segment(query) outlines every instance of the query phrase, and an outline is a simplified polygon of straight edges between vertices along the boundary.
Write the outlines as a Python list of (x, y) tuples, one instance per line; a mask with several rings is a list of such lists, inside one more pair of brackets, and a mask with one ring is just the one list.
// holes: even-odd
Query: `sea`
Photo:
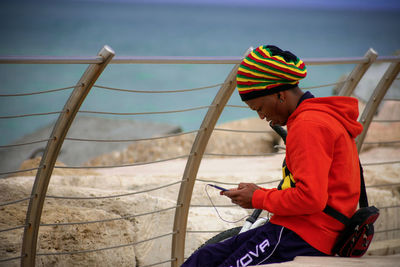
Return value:
[[(68, 0), (42, 1), (1, 0), (0, 5), (0, 56), (96, 56), (104, 45), (110, 46), (118, 56), (228, 56), (241, 57), (248, 48), (266, 44), (271, 44), (292, 52), (302, 59), (319, 58), (362, 57), (370, 47), (383, 56), (393, 55), (400, 47), (400, 9), (326, 8), (322, 7), (302, 6), (251, 5), (239, 4), (237, 0), (235, 5), (197, 2), (166, 3), (101, 1)], [(81, 110), (120, 113), (132, 113), (178, 111), (210, 105), (219, 87), (234, 66), (230, 64), (109, 64), (95, 84), (120, 89), (154, 91), (189, 89), (214, 86), (206, 89), (179, 93), (158, 94), (136, 93), (93, 88), (82, 105)], [(88, 66), (84, 64), (0, 64), (0, 145), (7, 145), (55, 121), (59, 114), (8, 118), (11, 116), (61, 111), (73, 89), (68, 89), (51, 93), (26, 96), (7, 96), (11, 94), (31, 93), (74, 86)], [(202, 108), (189, 111), (157, 114), (117, 115), (90, 115), (123, 120), (136, 120), (157, 122), (178, 125), (184, 131), (199, 129), (207, 108)], [(355, 65), (308, 66), (308, 76), (300, 82), (300, 87), (311, 87), (335, 83), (352, 70)], [(227, 106), (217, 123), (221, 123), (256, 115), (246, 109)], [(317, 96), (332, 96), (333, 85), (311, 90)], [(243, 105), (236, 91), (229, 101), (229, 105)], [(77, 116), (89, 116), (86, 112)]]

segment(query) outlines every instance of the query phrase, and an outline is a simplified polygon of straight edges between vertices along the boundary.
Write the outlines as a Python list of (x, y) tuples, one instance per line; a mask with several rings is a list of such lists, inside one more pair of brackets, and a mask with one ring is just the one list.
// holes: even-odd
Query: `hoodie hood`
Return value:
[(358, 108), (358, 100), (352, 97), (335, 96), (331, 97), (323, 97), (307, 99), (303, 101), (289, 117), (288, 122), (295, 119), (299, 114), (305, 111), (310, 110), (315, 111), (319, 111), (327, 113), (333, 117), (340, 122), (349, 133), (353, 139), (356, 137), (362, 132), (363, 128), (362, 124), (357, 121), (359, 113)]

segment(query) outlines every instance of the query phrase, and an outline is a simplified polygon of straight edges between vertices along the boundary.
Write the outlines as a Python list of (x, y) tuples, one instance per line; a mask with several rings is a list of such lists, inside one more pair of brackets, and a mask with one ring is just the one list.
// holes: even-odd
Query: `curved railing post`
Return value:
[(368, 101), (361, 116), (360, 121), (363, 125), (364, 128), (362, 132), (357, 138), (356, 140), (358, 151), (360, 151), (365, 138), (369, 127), (375, 113), (386, 93), (389, 88), (399, 73), (400, 69), (400, 59), (399, 61), (391, 63), (379, 82)]
[(363, 76), (376, 59), (378, 55), (376, 51), (371, 48), (366, 52), (367, 53), (363, 56), (369, 60), (365, 63), (361, 63), (356, 66), (350, 74), (340, 90), (338, 94), (338, 95), (343, 96), (350, 96)]
[(34, 266), (35, 262), (37, 241), (40, 222), (44, 201), (52, 172), (57, 158), (65, 137), (82, 103), (97, 79), (116, 53), (108, 46), (104, 46), (101, 50), (98, 55), (103, 58), (103, 62), (99, 64), (93, 64), (89, 65), (85, 72), (75, 87), (64, 107), (63, 111), (60, 115), (54, 127), (41, 161), (39, 167), (32, 190), (31, 197), (27, 212), (21, 254), (21, 266)]
[[(240, 64), (236, 64), (231, 71), (215, 97), (203, 120), (202, 124), (193, 144), (190, 155), (187, 162), (183, 176), (177, 202), (178, 207), (175, 212), (172, 242), (172, 249), (171, 253), (173, 261), (172, 261), (171, 266), (180, 266), (184, 260), (184, 252), (186, 232), (187, 222), (190, 203), (193, 189), (197, 174), (206, 146), (218, 120), (226, 104), (227, 103), (236, 87), (236, 74)], [(244, 56), (246, 56), (253, 48), (249, 48)]]

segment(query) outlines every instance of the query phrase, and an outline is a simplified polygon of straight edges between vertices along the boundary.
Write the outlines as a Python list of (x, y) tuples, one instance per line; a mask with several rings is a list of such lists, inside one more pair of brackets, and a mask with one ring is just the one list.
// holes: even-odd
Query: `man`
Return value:
[(342, 223), (325, 213), (324, 209), (328, 205), (346, 216), (351, 217), (357, 208), (360, 191), (360, 172), (358, 154), (354, 138), (362, 132), (362, 125), (357, 122), (358, 112), (358, 100), (350, 97), (332, 97), (316, 98), (309, 92), (303, 93), (298, 86), (299, 80), (307, 75), (305, 64), (293, 54), (273, 46), (260, 46), (252, 51), (241, 63), (237, 75), (237, 87), (242, 100), (264, 120), (269, 121), (273, 124), (286, 125), (288, 132), (286, 140), (286, 156), (283, 166), (283, 179), (276, 189), (265, 189), (251, 183), (240, 183), (238, 187), (221, 193), (230, 198), (232, 202), (244, 208), (264, 209), (274, 214), (267, 224), (239, 235), (223, 242), (207, 246), (195, 252), (182, 266), (245, 266), (288, 261), (299, 255), (317, 256), (329, 255), (340, 232), (345, 227)]

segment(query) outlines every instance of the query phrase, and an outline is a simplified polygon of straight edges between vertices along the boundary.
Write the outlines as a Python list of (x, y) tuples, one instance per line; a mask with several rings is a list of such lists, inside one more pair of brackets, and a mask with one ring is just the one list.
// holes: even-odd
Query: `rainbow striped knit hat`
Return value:
[(252, 51), (240, 64), (237, 74), (237, 87), (242, 100), (245, 101), (259, 97), (272, 94), (293, 88), (297, 86), (300, 79), (306, 77), (307, 71), (304, 62), (288, 51), (283, 51), (278, 47), (270, 45), (263, 46), (260, 46)]

